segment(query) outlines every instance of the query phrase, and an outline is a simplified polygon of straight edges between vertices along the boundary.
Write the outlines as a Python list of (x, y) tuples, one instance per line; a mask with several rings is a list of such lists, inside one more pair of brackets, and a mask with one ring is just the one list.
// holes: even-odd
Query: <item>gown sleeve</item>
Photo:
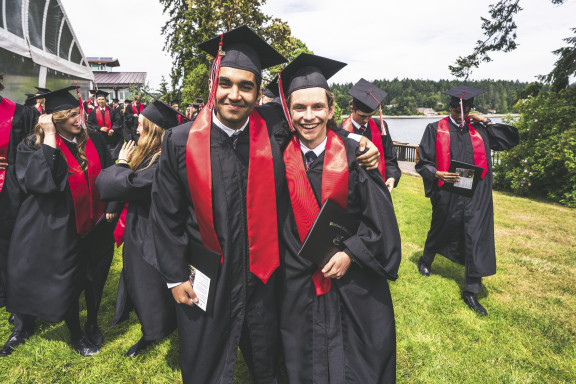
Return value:
[(376, 170), (367, 171), (356, 165), (355, 170), (355, 187), (353, 191), (358, 211), (354, 213), (361, 218), (359, 227), (356, 234), (343, 242), (353, 258), (361, 267), (366, 268), (388, 279), (393, 280), (397, 279), (401, 256), (401, 242), (399, 230), (390, 194), (383, 182), (377, 182), (375, 177), (368, 176), (368, 172), (377, 172)]
[(401, 171), (399, 167), (397, 157), (397, 153), (389, 132), (387, 123), (384, 121), (384, 128), (386, 131), (386, 135), (381, 136), (384, 152), (384, 156), (386, 171), (386, 178), (395, 178), (394, 186), (396, 187), (401, 177)]
[(25, 139), (18, 145), (16, 157), (15, 170), (17, 179), (24, 193), (29, 194), (47, 194), (64, 191), (67, 184), (67, 175), (68, 167), (66, 162), (59, 149), (47, 145), (43, 145), (38, 149), (31, 147), (28, 139)]
[(426, 196), (430, 197), (432, 194), (434, 182), (436, 181), (435, 175), (437, 171), (435, 167), (436, 151), (436, 139), (437, 129), (432, 124), (428, 124), (421, 141), (419, 148), (419, 160), (414, 168), (422, 177)]
[(157, 166), (156, 162), (149, 167), (140, 171), (135, 172), (126, 164), (116, 164), (102, 170), (96, 181), (96, 186), (100, 196), (103, 201), (117, 201), (132, 202), (136, 201), (145, 202), (149, 202), (150, 200), (152, 186)]
[(150, 214), (151, 220), (151, 230), (154, 235), (158, 265), (161, 272), (168, 283), (178, 283), (188, 280), (187, 260), (186, 256), (189, 248), (189, 238), (187, 232), (187, 222), (189, 214), (188, 203), (186, 198), (187, 190), (181, 182), (178, 173), (178, 162), (176, 149), (173, 143), (172, 130), (167, 130), (162, 145), (162, 150), (152, 189), (152, 201)]
[(497, 151), (506, 150), (518, 145), (519, 141), (519, 133), (516, 127), (505, 124), (497, 123), (492, 124), (485, 125), (486, 132), (490, 139), (490, 145), (491, 149)]

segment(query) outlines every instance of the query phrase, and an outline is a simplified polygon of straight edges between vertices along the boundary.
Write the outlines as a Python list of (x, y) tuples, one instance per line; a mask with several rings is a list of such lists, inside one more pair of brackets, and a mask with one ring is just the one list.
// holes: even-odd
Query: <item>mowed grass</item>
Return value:
[[(426, 278), (419, 275), (416, 268), (429, 227), (431, 212), (430, 203), (423, 195), (422, 179), (404, 175), (393, 195), (403, 243), (403, 257), (398, 280), (390, 284), (395, 305), (397, 328), (397, 377), (399, 383), (576, 383), (576, 210), (496, 192), (494, 196), (496, 241), (498, 268), (497, 275), (486, 278), (480, 300), (490, 313), (488, 317), (477, 316), (459, 299), (463, 283), (463, 267), (438, 256), (432, 267), (432, 276)], [(106, 289), (99, 320), (106, 337), (100, 355), (85, 359), (67, 348), (68, 336), (65, 325), (40, 322), (37, 333), (9, 357), (0, 359), (0, 383), (176, 383), (181, 381), (178, 363), (177, 333), (152, 347), (141, 356), (131, 359), (124, 357), (126, 350), (140, 338), (140, 331), (136, 316), (132, 313), (130, 320), (111, 330), (107, 328), (113, 317), (116, 289), (121, 268), (121, 253), (118, 249)], [(0, 312), (0, 343), (5, 342), (11, 331), (7, 314), (3, 308)], [(249, 375), (239, 353), (240, 360), (236, 367), (236, 383), (251, 383)], [(81, 317), (83, 323), (86, 315), (84, 308)]]

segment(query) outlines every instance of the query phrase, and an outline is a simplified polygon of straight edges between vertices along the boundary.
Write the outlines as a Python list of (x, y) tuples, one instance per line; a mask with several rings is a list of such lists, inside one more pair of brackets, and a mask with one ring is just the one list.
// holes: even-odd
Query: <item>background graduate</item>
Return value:
[(107, 97), (110, 93), (98, 90), (96, 93), (96, 99), (97, 105), (92, 109), (88, 115), (87, 122), (88, 126), (97, 131), (102, 135), (106, 142), (110, 151), (112, 159), (116, 160), (123, 142), (122, 123), (122, 117), (118, 111), (107, 105)]
[[(401, 176), (401, 171), (398, 165), (396, 150), (390, 135), (387, 122), (382, 119), (381, 112), (381, 104), (387, 95), (384, 91), (362, 78), (348, 92), (352, 97), (350, 104), (351, 115), (338, 126), (346, 130), (366, 137), (373, 142), (381, 153), (380, 162), (378, 166), (381, 175), (390, 192), (398, 183)], [(380, 119), (372, 118), (376, 110), (380, 110)]]
[(124, 144), (117, 164), (102, 171), (95, 182), (102, 199), (106, 201), (120, 201), (128, 203), (127, 210), (121, 217), (115, 233), (118, 246), (124, 240), (123, 255), (123, 268), (118, 289), (116, 312), (112, 326), (126, 318), (133, 305), (141, 325), (142, 338), (128, 350), (127, 356), (136, 356), (153, 342), (169, 335), (176, 328), (176, 317), (173, 298), (161, 274), (143, 259), (145, 252), (155, 252), (149, 219), (151, 200), (151, 191), (161, 152), (161, 145), (166, 129), (178, 125), (178, 116), (187, 121), (185, 117), (159, 100), (155, 101), (143, 110), (139, 118), (138, 132), (140, 136), (137, 151), (133, 154), (135, 147), (132, 141)]
[[(281, 335), (286, 369), (290, 383), (395, 383), (396, 350), (394, 313), (387, 279), (396, 280), (401, 257), (400, 236), (390, 194), (377, 170), (366, 171), (357, 164), (358, 142), (347, 138), (341, 138), (333, 132), (334, 97), (326, 81), (346, 64), (317, 56), (302, 53), (281, 72), (281, 84), (292, 125), (296, 132), (284, 151), (284, 155), (291, 205), (283, 234), (286, 250), (284, 257), (285, 280), (281, 306)], [(360, 220), (359, 230), (344, 242), (344, 250), (335, 254), (322, 270), (310, 261), (297, 255), (322, 203), (330, 198)]]
[[(6, 306), (6, 273), (9, 243), (17, 212), (22, 196), (16, 177), (14, 167), (16, 158), (17, 146), (22, 140), (32, 132), (39, 115), (32, 100), (32, 105), (27, 107), (0, 96), (0, 222), (0, 308)], [(3, 76), (0, 72), (0, 93), (3, 89)], [(31, 97), (36, 96), (32, 93)]]
[[(68, 92), (76, 87), (69, 87), (45, 94), (47, 115), (41, 115), (33, 133), (18, 145), (15, 167), (16, 178), (24, 194), (12, 235), (8, 259), (7, 310), (15, 314), (14, 331), (2, 351), (3, 356), (10, 354), (14, 347), (24, 342), (34, 332), (34, 318), (38, 317), (53, 322), (65, 321), (70, 333), (70, 347), (85, 357), (98, 353), (98, 348), (83, 335), (80, 325), (78, 299), (89, 273), (93, 283), (97, 280), (97, 271), (87, 271), (89, 261), (102, 255), (93, 253), (102, 241), (101, 232), (106, 223), (104, 216), (107, 207), (100, 199), (93, 184), (100, 170), (112, 163), (105, 143), (99, 133), (82, 128), (79, 101)], [(86, 295), (90, 323), (94, 308), (88, 301), (94, 297)]]
[(135, 95), (133, 101), (125, 107), (123, 116), (124, 118), (124, 130), (123, 135), (126, 142), (131, 140), (137, 143), (139, 138), (137, 133), (138, 121), (139, 116), (145, 107), (141, 102), (141, 95)]
[[(419, 161), (416, 165), (416, 169), (422, 177), (426, 196), (430, 198), (432, 206), (432, 220), (422, 257), (418, 260), (418, 271), (425, 276), (430, 276), (430, 268), (436, 253), (465, 266), (465, 281), (461, 298), (471, 309), (482, 315), (487, 315), (487, 311), (478, 301), (476, 295), (482, 291), (482, 277), (495, 274), (496, 268), (492, 190), (492, 173), (491, 150), (505, 150), (513, 147), (519, 143), (518, 130), (510, 125), (493, 123), (481, 114), (472, 111), (474, 97), (485, 92), (468, 86), (460, 86), (446, 92), (451, 98), (449, 107), (450, 115), (439, 121), (428, 125), (423, 135), (419, 148)], [(459, 180), (458, 174), (448, 172), (451, 159), (476, 165), (484, 169), (482, 176), (472, 197), (464, 197), (441, 188), (444, 183), (453, 183)]]

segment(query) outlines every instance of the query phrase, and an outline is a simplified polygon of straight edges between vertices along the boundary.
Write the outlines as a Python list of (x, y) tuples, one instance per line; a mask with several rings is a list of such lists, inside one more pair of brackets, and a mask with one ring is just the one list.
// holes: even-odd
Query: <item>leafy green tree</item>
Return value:
[[(252, 29), (282, 54), (288, 58), (292, 58), (299, 53), (305, 51), (309, 52), (305, 44), (298, 39), (292, 36), (288, 24), (277, 18), (273, 18), (261, 11), (261, 6), (265, 4), (266, 0), (222, 0), (217, 2), (212, 0), (159, 0), (164, 7), (164, 13), (168, 15), (168, 20), (162, 29), (162, 33), (165, 37), (165, 50), (169, 52), (173, 60), (171, 77), (172, 87), (176, 89), (183, 85), (183, 98), (187, 100), (191, 97), (208, 97), (208, 88), (199, 83), (207, 84), (212, 58), (197, 48), (198, 44), (220, 33), (245, 25)], [(263, 75), (269, 77), (278, 72), (277, 68)]]
[[(472, 53), (466, 56), (457, 58), (455, 65), (450, 65), (449, 68), (453, 75), (467, 80), (474, 68), (478, 68), (481, 63), (492, 61), (490, 54), (494, 52), (509, 52), (517, 48), (516, 39), (516, 31), (517, 27), (514, 18), (522, 9), (520, 5), (520, 0), (499, 0), (498, 2), (489, 6), (490, 19), (481, 17), (484, 34), (486, 38), (482, 40), (478, 40)], [(551, 84), (554, 92), (568, 87), (570, 76), (576, 74), (576, 28), (572, 28), (575, 35), (564, 40), (568, 45), (553, 52), (559, 57), (551, 71), (548, 75), (539, 76), (540, 80)], [(568, 0), (548, 0), (554, 4), (561, 5)]]

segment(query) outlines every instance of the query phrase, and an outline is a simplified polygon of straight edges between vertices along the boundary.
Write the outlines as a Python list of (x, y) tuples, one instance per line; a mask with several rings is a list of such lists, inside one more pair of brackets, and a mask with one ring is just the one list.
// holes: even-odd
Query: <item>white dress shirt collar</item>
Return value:
[(215, 125), (222, 130), (230, 137), (236, 132), (240, 132), (244, 130), (247, 126), (249, 122), (249, 117), (246, 121), (242, 127), (236, 130), (230, 128), (224, 125), (216, 116), (215, 112), (214, 111), (212, 116), (212, 120)]
[(319, 144), (316, 148), (312, 149), (309, 148), (300, 141), (300, 147), (303, 154), (305, 154), (310, 151), (313, 151), (316, 155), (318, 157), (324, 152), (326, 147), (327, 141), (327, 135), (326, 137), (321, 144)]

